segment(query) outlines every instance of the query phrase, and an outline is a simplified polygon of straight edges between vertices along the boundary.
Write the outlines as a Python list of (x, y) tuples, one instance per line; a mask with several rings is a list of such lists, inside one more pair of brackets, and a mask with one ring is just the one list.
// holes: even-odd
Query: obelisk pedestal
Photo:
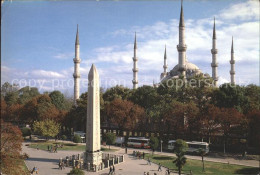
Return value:
[(94, 64), (92, 64), (92, 66), (89, 72), (88, 79), (89, 83), (88, 88), (88, 96), (87, 113), (86, 134), (86, 159), (87, 167), (88, 171), (98, 171), (102, 169), (102, 155), (100, 143), (100, 93), (99, 80), (99, 76), (96, 68)]

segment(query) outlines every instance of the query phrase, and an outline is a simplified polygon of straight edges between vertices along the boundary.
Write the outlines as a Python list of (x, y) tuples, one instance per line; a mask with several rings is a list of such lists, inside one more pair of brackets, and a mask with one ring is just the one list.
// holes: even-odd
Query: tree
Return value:
[(132, 102), (124, 100), (119, 99), (115, 99), (110, 103), (106, 105), (106, 113), (110, 121), (118, 126), (121, 132), (125, 129), (134, 129), (139, 120), (145, 117), (145, 114), (144, 109), (137, 105), (134, 105)]
[(21, 104), (24, 104), (30, 100), (34, 97), (39, 96), (37, 95), (41, 95), (40, 94), (38, 90), (39, 89), (35, 87), (31, 87), (27, 86), (22, 88), (18, 91), (19, 93), (19, 98), (18, 102)]
[(19, 162), (21, 159), (20, 153), (22, 149), (21, 147), (22, 145), (23, 139), (21, 130), (17, 127), (12, 125), (11, 123), (7, 123), (2, 120), (1, 121), (1, 159), (0, 163), (1, 171), (2, 173), (7, 174), (19, 175), (24, 173), (25, 174), (24, 170), (20, 168)]
[(152, 154), (153, 154), (155, 149), (157, 149), (159, 145), (159, 141), (157, 137), (152, 136), (150, 137), (149, 146), (150, 146), (152, 150)]
[(54, 91), (50, 93), (49, 96), (51, 99), (52, 104), (54, 104), (56, 108), (60, 110), (64, 110), (65, 108), (65, 99), (63, 94), (59, 91)]
[(85, 174), (84, 171), (78, 168), (74, 168), (67, 174), (70, 175), (84, 175)]
[(26, 127), (23, 127), (21, 131), (22, 131), (23, 138), (24, 137), (32, 135), (31, 134), (31, 129)]
[(103, 141), (107, 142), (105, 143), (109, 145), (109, 149), (110, 149), (110, 145), (114, 144), (116, 139), (116, 135), (113, 133), (107, 132), (109, 133), (105, 133), (103, 139)]
[(53, 137), (57, 136), (60, 130), (60, 124), (55, 122), (56, 121), (49, 119), (45, 119), (47, 120), (39, 121), (35, 121), (33, 125), (33, 131), (41, 136), (47, 137), (45, 138), (48, 139), (48, 137)]
[(105, 93), (103, 95), (104, 101), (109, 102), (113, 101), (114, 99), (119, 98), (123, 100), (127, 100), (130, 95), (131, 90), (128, 88), (122, 86), (118, 86), (117, 84), (117, 86), (107, 89)]
[(181, 171), (184, 165), (186, 164), (187, 158), (184, 156), (188, 146), (186, 142), (183, 140), (179, 139), (177, 140), (176, 140), (174, 148), (175, 151), (174, 151), (177, 157), (173, 162), (174, 164), (175, 162), (175, 164), (178, 169), (179, 175), (181, 175)]
[(203, 165), (203, 173), (205, 171), (204, 166), (204, 157), (206, 154), (206, 153), (205, 149), (199, 148), (198, 150), (198, 154), (201, 156)]
[(81, 143), (82, 141), (81, 137), (79, 136), (81, 135), (75, 134), (73, 138), (73, 142), (77, 143)]

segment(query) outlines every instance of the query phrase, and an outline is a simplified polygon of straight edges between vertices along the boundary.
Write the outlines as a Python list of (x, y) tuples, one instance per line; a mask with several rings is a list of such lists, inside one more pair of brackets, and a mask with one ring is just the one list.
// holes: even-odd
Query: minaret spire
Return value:
[(178, 66), (178, 70), (183, 77), (186, 77), (186, 51), (187, 47), (185, 43), (185, 27), (184, 20), (183, 5), (183, 1), (181, 1), (181, 9), (179, 25), (179, 44), (177, 45), (177, 49), (179, 54), (178, 55), (178, 62), (179, 60)]
[(74, 63), (74, 75), (73, 73), (74, 81), (74, 103), (76, 106), (76, 100), (79, 99), (80, 89), (80, 61), (81, 63), (80, 54), (80, 49), (79, 40), (78, 25), (77, 26), (77, 30), (75, 44), (75, 58), (73, 59)]
[(135, 33), (135, 37), (134, 46), (134, 50), (133, 65), (133, 70), (132, 68), (133, 72), (133, 79), (132, 81), (133, 85), (133, 89), (137, 89), (138, 87), (138, 77), (137, 72), (138, 74), (137, 62), (138, 60), (137, 55), (136, 51), (137, 53), (137, 44), (136, 35), (136, 31)]
[(164, 66), (163, 64), (164, 71), (161, 75), (161, 79), (165, 78), (167, 75), (167, 67), (168, 69), (167, 60), (167, 55), (166, 50), (166, 46), (165, 44), (164, 58)]
[(217, 55), (218, 51), (216, 47), (216, 38), (215, 23), (215, 16), (214, 19), (213, 33), (212, 42), (212, 47), (211, 51), (212, 55), (212, 61), (211, 65), (212, 69), (212, 76), (214, 83), (215, 88), (217, 85), (218, 78), (217, 73), (217, 69), (218, 65), (217, 60)]
[(233, 41), (233, 37), (232, 35), (232, 39), (231, 52), (231, 58), (230, 62), (231, 66), (230, 74), (231, 78), (231, 84), (233, 84), (234, 86), (235, 82), (235, 63), (234, 56)]

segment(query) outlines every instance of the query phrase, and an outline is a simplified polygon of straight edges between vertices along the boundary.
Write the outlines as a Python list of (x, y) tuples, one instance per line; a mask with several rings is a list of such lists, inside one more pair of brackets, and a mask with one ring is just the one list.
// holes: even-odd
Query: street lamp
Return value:
[(161, 139), (161, 153), (162, 151), (162, 145), (163, 141)]

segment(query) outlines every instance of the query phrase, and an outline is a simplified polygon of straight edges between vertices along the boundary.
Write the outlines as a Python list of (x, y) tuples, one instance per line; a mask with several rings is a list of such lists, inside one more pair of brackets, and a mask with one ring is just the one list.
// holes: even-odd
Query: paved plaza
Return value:
[[(39, 175), (47, 175), (66, 174), (72, 169), (65, 167), (65, 170), (58, 170), (58, 163), (60, 158), (76, 154), (82, 153), (82, 151), (58, 151), (58, 153), (51, 153), (47, 151), (41, 150), (37, 150), (32, 148), (28, 148), (24, 142), (23, 147), (23, 152), (27, 153), (30, 158), (26, 160), (26, 164), (30, 171), (36, 165), (39, 169)], [(132, 156), (133, 149), (128, 148), (128, 155), (125, 154), (125, 162), (115, 166), (116, 171), (116, 175), (142, 175), (146, 172), (149, 172), (150, 175), (154, 175), (155, 172), (158, 175), (165, 175), (166, 169), (162, 167), (162, 171), (158, 173), (158, 165), (156, 164), (147, 165), (147, 160), (139, 160)], [(259, 162), (254, 160), (238, 160), (231, 158), (225, 158), (227, 159), (219, 158), (215, 158), (205, 157), (204, 159), (207, 161), (219, 162), (226, 163), (242, 165), (256, 167), (258, 167)], [(85, 174), (107, 175), (110, 169), (106, 169), (97, 173), (91, 172), (86, 172)], [(116, 154), (120, 155), (124, 154), (125, 150), (118, 147), (111, 146), (111, 148), (118, 149), (120, 150), (111, 154)], [(193, 156), (187, 155), (187, 158), (201, 160), (200, 156)], [(156, 152), (156, 154), (171, 156), (174, 155), (171, 153), (164, 153)], [(142, 149), (138, 151), (149, 153), (151, 151)]]
[[(38, 150), (31, 148), (29, 148), (23, 144), (23, 152), (28, 153), (30, 158), (26, 160), (26, 164), (29, 170), (31, 170), (34, 166), (38, 167), (40, 175), (47, 175), (66, 174), (72, 169), (70, 168), (65, 167), (65, 170), (59, 170), (58, 168), (58, 164), (59, 160), (61, 157), (65, 157), (70, 155), (82, 153), (82, 151), (58, 151), (58, 153), (51, 153), (47, 151), (42, 150)], [(154, 173), (157, 173), (157, 175), (165, 175), (165, 173), (166, 169), (162, 167), (162, 171), (158, 173), (158, 165), (151, 163), (151, 165), (147, 165), (147, 161), (142, 159), (137, 159), (130, 154), (126, 154), (128, 155), (125, 155), (125, 162), (115, 166), (116, 171), (115, 175), (143, 175), (145, 171), (146, 172), (149, 172), (150, 175), (154, 175)], [(85, 174), (107, 175), (110, 169), (106, 169), (104, 170), (96, 173), (92, 172), (85, 172)], [(120, 155), (124, 154), (124, 149), (120, 149), (119, 151), (115, 152), (112, 153)], [(129, 150), (128, 153), (132, 153), (133, 152)]]

